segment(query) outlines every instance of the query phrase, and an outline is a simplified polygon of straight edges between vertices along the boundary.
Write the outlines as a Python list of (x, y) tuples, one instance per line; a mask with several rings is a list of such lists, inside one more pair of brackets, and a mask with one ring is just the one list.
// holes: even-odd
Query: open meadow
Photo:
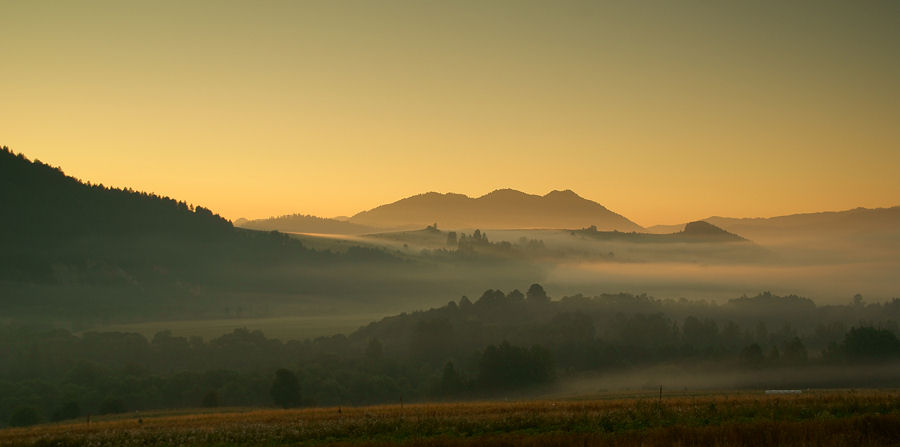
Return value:
[(80, 420), (22, 428), (0, 430), (0, 446), (114, 446), (137, 445), (194, 445), (198, 446), (277, 445), (591, 445), (603, 446), (708, 445), (884, 446), (900, 444), (900, 391), (837, 390), (806, 392), (794, 395), (767, 395), (759, 391), (698, 395), (638, 395), (588, 400), (448, 403), (269, 410), (234, 409), (214, 412), (146, 413), (90, 421)]

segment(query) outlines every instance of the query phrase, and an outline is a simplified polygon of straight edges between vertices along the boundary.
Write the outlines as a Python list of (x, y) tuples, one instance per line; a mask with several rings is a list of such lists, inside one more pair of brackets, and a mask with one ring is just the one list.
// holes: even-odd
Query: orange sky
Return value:
[(27, 2), (0, 2), (0, 61), (0, 144), (62, 168), (71, 175), (94, 182), (155, 192), (211, 208), (228, 218), (255, 218), (299, 212), (325, 216), (346, 215), (424, 191), (457, 192), (478, 196), (504, 186), (538, 194), (567, 187), (642, 224), (675, 223), (714, 215), (755, 216), (900, 204), (900, 8), (896, 2), (695, 2), (394, 2), (224, 2)]

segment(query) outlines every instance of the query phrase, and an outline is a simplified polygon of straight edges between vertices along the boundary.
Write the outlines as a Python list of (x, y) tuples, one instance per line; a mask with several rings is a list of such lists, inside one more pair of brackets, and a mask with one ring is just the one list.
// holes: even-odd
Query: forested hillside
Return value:
[(357, 247), (340, 254), (312, 250), (284, 234), (238, 229), (208, 209), (148, 193), (91, 184), (65, 175), (60, 169), (27, 158), (4, 147), (0, 151), (0, 201), (3, 205), (3, 217), (0, 221), (0, 287), (3, 291), (0, 307), (7, 315), (30, 315), (43, 318), (134, 319), (165, 317), (183, 311), (180, 317), (213, 314), (237, 302), (270, 305), (274, 303), (304, 304), (304, 295), (321, 294), (340, 296), (357, 294), (364, 285), (334, 282), (333, 276), (347, 269), (359, 271), (358, 264), (377, 260), (387, 268), (401, 260), (384, 251)]
[[(0, 227), (0, 310), (4, 316), (85, 325), (116, 321), (217, 318), (230, 315), (229, 309), (242, 308), (246, 317), (292, 314), (334, 314), (397, 310), (466, 288), (510, 278), (537, 277), (534, 268), (504, 259), (481, 258), (421, 259), (414, 252), (353, 245), (339, 251), (309, 249), (296, 239), (282, 233), (236, 228), (209, 209), (153, 194), (87, 183), (65, 175), (63, 171), (4, 148), (0, 149), (0, 203), (4, 204)], [(495, 273), (483, 275), (487, 268)]]
[(61, 170), (12, 152), (4, 146), (0, 152), (0, 199), (4, 205), (3, 230), (0, 234), (4, 248), (0, 262), (0, 279), (42, 283), (74, 282), (91, 284), (140, 281), (172, 275), (182, 279), (197, 279), (209, 262), (226, 257), (248, 256), (250, 248), (268, 252), (272, 248), (291, 244), (293, 256), (303, 253), (302, 246), (277, 236), (253, 234), (236, 231), (229, 222), (207, 209), (152, 194), (85, 183), (64, 174)]

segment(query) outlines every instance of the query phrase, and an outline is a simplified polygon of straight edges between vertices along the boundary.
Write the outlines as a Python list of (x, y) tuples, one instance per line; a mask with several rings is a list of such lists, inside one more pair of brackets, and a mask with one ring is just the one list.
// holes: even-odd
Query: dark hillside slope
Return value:
[[(381, 287), (379, 281), (390, 281), (380, 272), (397, 270), (404, 261), (385, 251), (356, 246), (340, 254), (306, 248), (301, 242), (281, 233), (238, 229), (210, 210), (156, 195), (84, 183), (44, 163), (33, 161), (4, 147), (0, 151), (0, 203), (2, 207), (0, 231), (0, 315), (41, 318), (130, 320), (219, 316), (237, 307), (250, 314), (272, 313), (287, 305), (307, 309), (313, 305), (330, 309), (365, 297), (364, 292)], [(410, 285), (401, 283), (385, 294)], [(348, 274), (357, 281), (344, 281)]]
[[(379, 312), (458, 293), (459, 289), (504, 277), (537, 277), (533, 267), (494, 260), (473, 260), (463, 265), (453, 260), (423, 262), (409, 253), (354, 244), (339, 251), (309, 249), (298, 240), (282, 233), (236, 228), (210, 210), (152, 194), (89, 184), (65, 175), (61, 170), (16, 154), (4, 147), (0, 152), (0, 316), (17, 320), (102, 322), (218, 318), (231, 317), (237, 314), (248, 317)], [(490, 264), (494, 275), (477, 276)]]
[(0, 279), (42, 283), (63, 281), (96, 283), (121, 281), (132, 282), (169, 273), (183, 279), (197, 279), (209, 266), (230, 260), (283, 257), (272, 250), (283, 251), (289, 245), (293, 257), (310, 256), (309, 251), (280, 235), (248, 232), (234, 229), (229, 222), (205, 208), (151, 194), (84, 183), (66, 175), (59, 169), (14, 153), (5, 147), (0, 150), (0, 201), (3, 205), (3, 217), (0, 221), (0, 243), (5, 247), (0, 257)]

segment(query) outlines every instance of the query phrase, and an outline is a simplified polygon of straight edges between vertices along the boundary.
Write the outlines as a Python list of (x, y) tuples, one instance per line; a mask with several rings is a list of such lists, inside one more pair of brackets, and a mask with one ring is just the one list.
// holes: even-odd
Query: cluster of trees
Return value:
[(0, 425), (27, 425), (41, 421), (56, 421), (84, 416), (161, 408), (236, 406), (356, 405), (490, 394), (550, 382), (555, 375), (550, 353), (538, 347), (522, 348), (505, 343), (470, 352), (480, 365), (471, 373), (456, 370), (453, 362), (448, 360), (437, 367), (412, 356), (400, 359), (385, 357), (380, 340), (372, 339), (365, 343), (342, 335), (311, 340), (285, 342), (265, 337), (261, 332), (240, 329), (207, 342), (198, 337), (177, 337), (166, 331), (158, 333), (149, 341), (139, 334), (114, 332), (74, 335), (65, 330), (5, 327), (0, 334)]
[[(860, 348), (845, 337), (855, 335), (853, 327), (869, 327), (888, 339), (896, 338), (900, 316), (900, 299), (883, 304), (836, 306), (817, 306), (808, 299), (795, 296), (779, 297), (768, 293), (736, 299), (722, 305), (688, 300), (657, 300), (645, 295), (614, 294), (588, 298), (578, 295), (551, 301), (539, 285), (534, 285), (525, 293), (488, 290), (474, 303), (466, 297), (437, 309), (389, 318), (361, 329), (355, 335), (381, 339), (388, 354), (398, 355), (408, 352), (424, 361), (434, 361), (424, 353), (445, 352), (462, 359), (470, 347), (483, 348), (486, 342), (505, 340), (520, 346), (542, 345), (550, 349), (558, 367), (567, 370), (593, 370), (647, 365), (665, 361), (704, 360), (741, 364), (741, 353), (755, 345), (768, 359), (764, 364), (787, 366), (807, 363), (813, 360), (834, 362), (862, 358)], [(888, 348), (878, 351), (883, 358), (892, 358), (890, 342), (882, 342)]]
[[(900, 299), (884, 304), (864, 304), (861, 299), (847, 306), (817, 306), (800, 297), (778, 297), (767, 293), (721, 305), (690, 301), (659, 301), (650, 297), (621, 294), (592, 297), (574, 296), (552, 301), (541, 285), (533, 284), (526, 292), (487, 290), (474, 302), (465, 297), (436, 309), (384, 318), (350, 334), (284, 342), (266, 337), (258, 331), (238, 330), (211, 340), (180, 337), (163, 330), (150, 339), (134, 333), (92, 332), (77, 335), (61, 329), (8, 326), (0, 327), (0, 423), (19, 424), (34, 420), (57, 420), (92, 414), (160, 408), (211, 406), (246, 406), (351, 405), (439, 399), (460, 399), (523, 392), (574, 373), (627, 371), (662, 363), (709, 364), (728, 370), (755, 371), (766, 368), (792, 368), (900, 361), (896, 322), (900, 313)], [(776, 325), (786, 315), (793, 316), (795, 324)], [(858, 317), (876, 315), (883, 319), (865, 321)]]
[[(438, 250), (437, 253), (452, 254), (457, 257), (468, 258), (483, 256), (494, 256), (524, 258), (537, 255), (541, 256), (549, 254), (542, 240), (521, 237), (516, 244), (508, 241), (491, 242), (488, 238), (487, 234), (476, 228), (470, 235), (463, 232), (450, 231), (446, 232), (446, 244), (447, 250)], [(441, 233), (437, 228), (437, 224), (427, 226), (426, 231)]]

